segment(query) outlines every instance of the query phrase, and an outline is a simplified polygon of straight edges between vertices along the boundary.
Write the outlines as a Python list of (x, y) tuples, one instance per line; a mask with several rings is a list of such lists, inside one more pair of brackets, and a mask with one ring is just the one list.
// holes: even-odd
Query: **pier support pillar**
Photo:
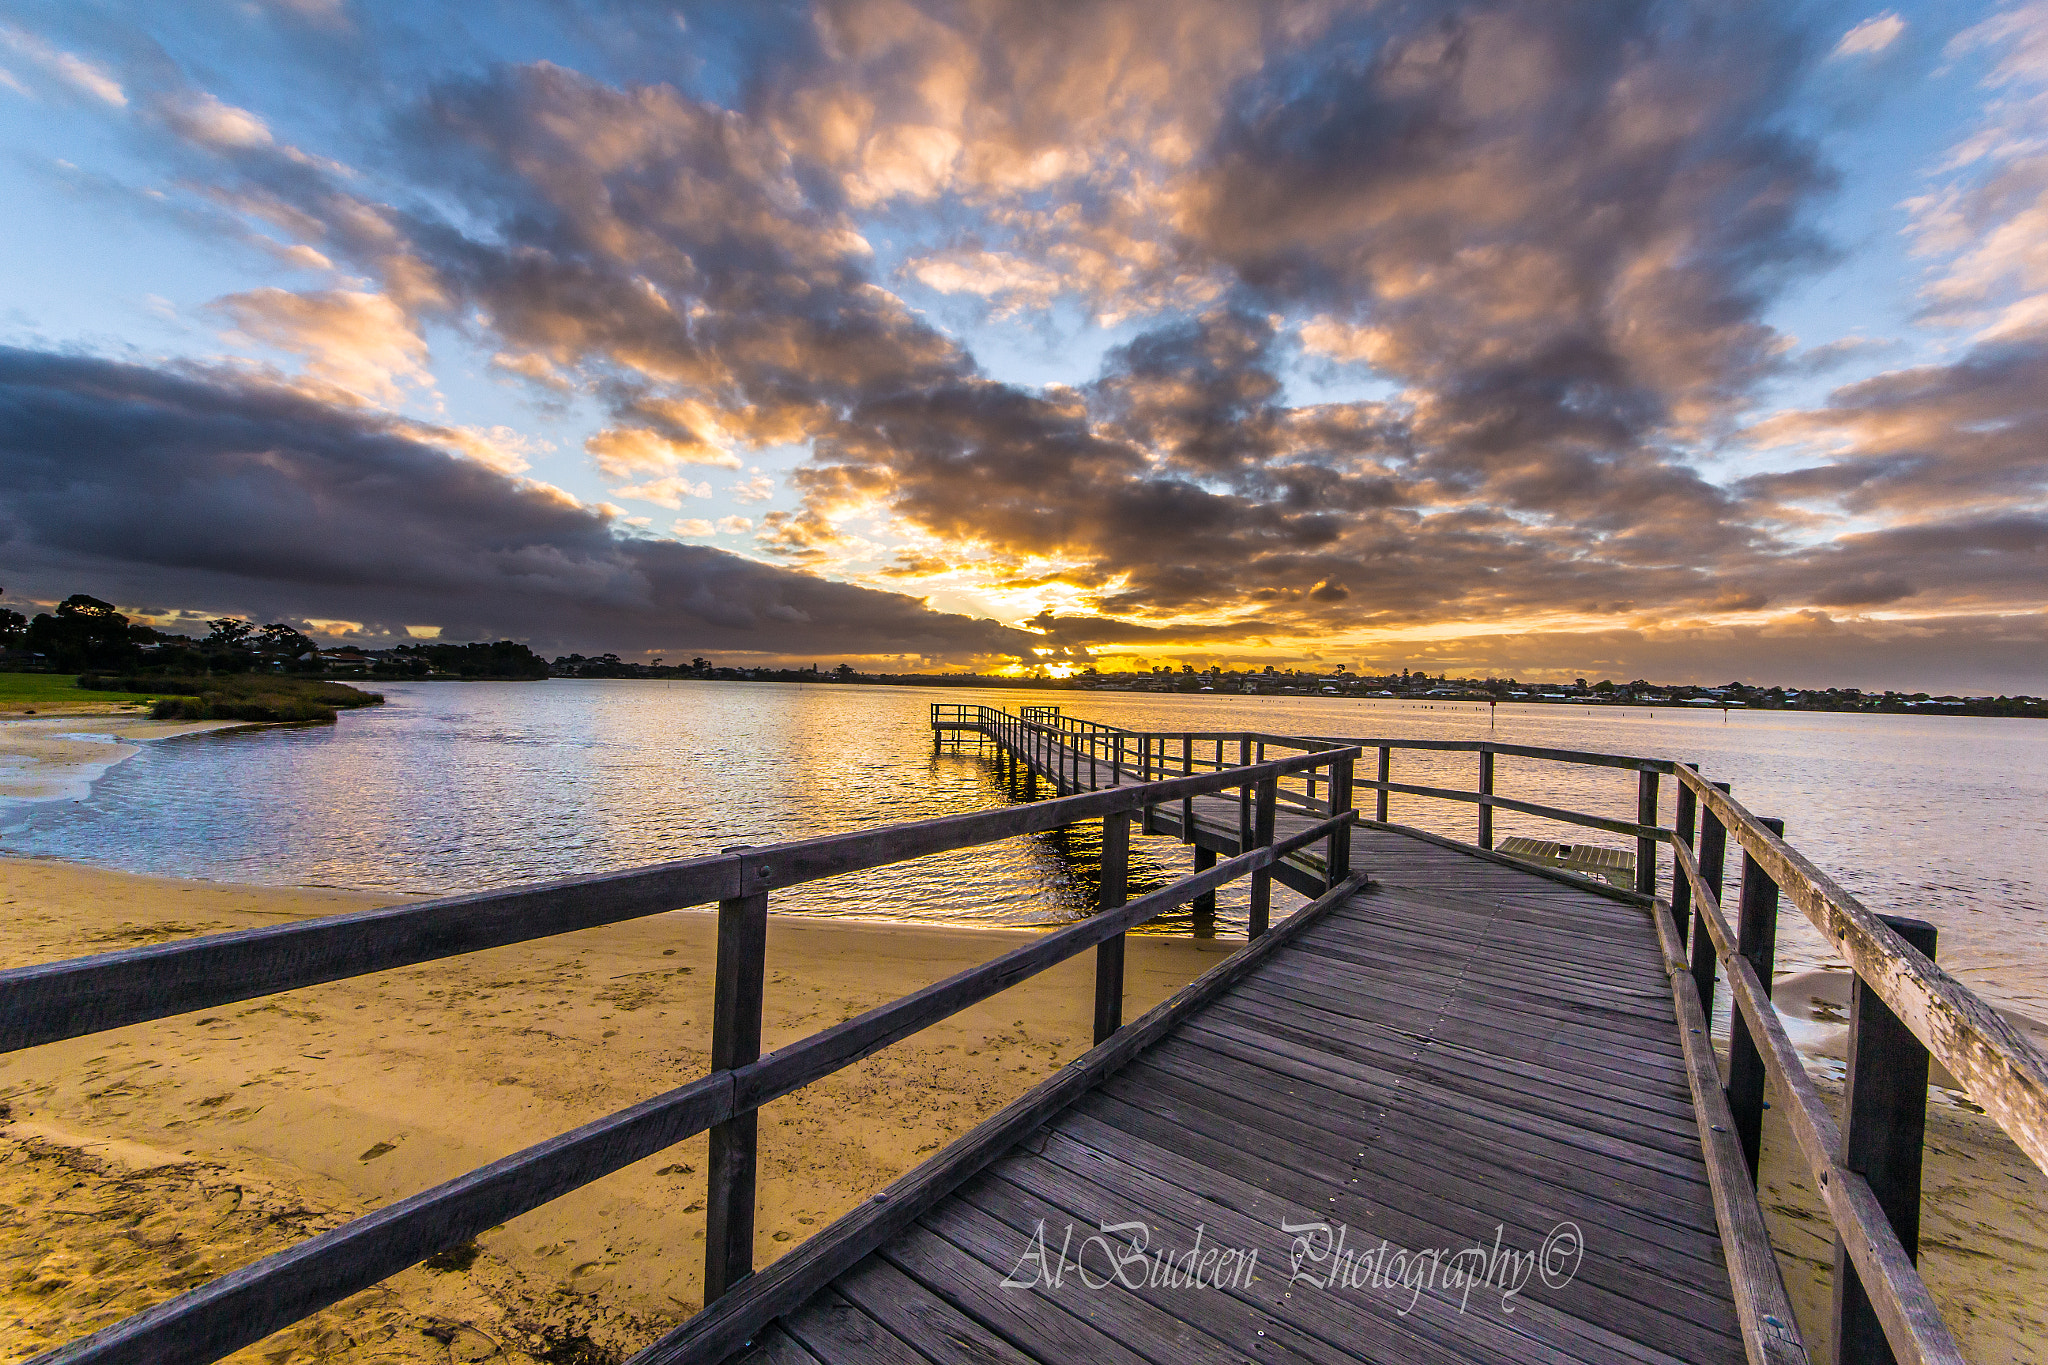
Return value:
[[(1192, 904), (1194, 920), (1193, 933), (1196, 938), (1214, 938), (1216, 933), (1216, 893), (1212, 890), (1195, 898)], [(1194, 849), (1193, 870), (1197, 874), (1213, 869), (1217, 864), (1218, 856), (1215, 851), (1197, 844)]]

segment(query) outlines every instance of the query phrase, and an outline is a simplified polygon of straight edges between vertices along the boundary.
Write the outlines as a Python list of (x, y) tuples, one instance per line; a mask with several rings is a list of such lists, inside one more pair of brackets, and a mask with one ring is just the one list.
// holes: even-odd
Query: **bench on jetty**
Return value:
[[(1873, 915), (1695, 767), (1661, 760), (1474, 742), (1126, 732), (1059, 714), (943, 704), (932, 709), (934, 744), (975, 742), (1047, 800), (591, 877), (175, 942), (0, 972), (0, 1048), (11, 1050), (309, 985), (716, 901), (719, 915), (711, 1074), (345, 1224), (37, 1358), (46, 1362), (210, 1362), (444, 1249), (696, 1134), (708, 1131), (706, 1307), (634, 1362), (1425, 1361), (1797, 1362), (1806, 1358), (1754, 1190), (1768, 1082), (1837, 1229), (1834, 1333), (1842, 1361), (1962, 1359), (1916, 1270), (1920, 1150), (1930, 1052), (2037, 1163), (2048, 1169), (2048, 1060), (1934, 963), (1931, 927)], [(754, 1268), (755, 1116), (760, 1107), (1090, 947), (1096, 951), (1094, 1048), (764, 1270)], [(1098, 912), (1010, 953), (764, 1056), (760, 1047), (768, 894), (800, 883), (1099, 819), (1103, 853)], [(1829, 1115), (1768, 1000), (1780, 895), (1804, 912), (1857, 973), (1844, 1121)], [(1246, 946), (1136, 1021), (1123, 1021), (1123, 936), (1172, 909), (1201, 904), (1241, 877), (1250, 885)], [(1494, 850), (1493, 812), (1504, 807), (1634, 840), (1632, 889)], [(1501, 755), (1637, 773), (1635, 821), (1519, 801), (1493, 790)], [(1388, 821), (1390, 792), (1475, 805), (1479, 837), (1471, 845)], [(1193, 875), (1129, 899), (1133, 830), (1194, 845)], [(1393, 782), (1391, 755), (1406, 748), (1477, 754), (1475, 791)], [(1717, 984), (1735, 1006), (1725, 1080), (1707, 1028)], [(1736, 923), (1723, 910), (1724, 867), (1740, 851)], [(1310, 899), (1274, 921), (1274, 880)], [(1657, 825), (1661, 779), (1677, 783), (1673, 826)], [(1658, 895), (1659, 848), (1668, 849), (1669, 888)], [(1356, 809), (1359, 788), (1375, 792), (1375, 818)]]

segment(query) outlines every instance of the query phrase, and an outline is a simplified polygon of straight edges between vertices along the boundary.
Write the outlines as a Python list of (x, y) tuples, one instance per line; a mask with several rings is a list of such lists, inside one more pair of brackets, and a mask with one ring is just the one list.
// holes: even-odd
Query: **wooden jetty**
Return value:
[[(40, 1362), (209, 1362), (494, 1225), (708, 1129), (706, 1309), (633, 1359), (655, 1362), (1393, 1361), (1796, 1362), (1807, 1359), (1753, 1188), (1768, 1083), (1838, 1231), (1833, 1332), (1839, 1361), (1960, 1361), (1916, 1267), (1922, 1128), (1930, 1053), (2036, 1162), (2048, 1169), (2048, 1060), (1936, 965), (1931, 926), (1872, 914), (1697, 768), (1668, 760), (1473, 742), (1125, 731), (1060, 714), (944, 704), (932, 709), (934, 745), (977, 746), (1036, 799), (999, 809), (530, 887), (175, 942), (0, 973), (0, 1048), (21, 1048), (283, 990), (715, 901), (720, 908), (711, 1074), (346, 1224), (49, 1353)], [(752, 1264), (758, 1108), (1090, 947), (1096, 954), (1094, 1049), (764, 1270)], [(778, 888), (1098, 819), (1104, 848), (1098, 913), (975, 968), (764, 1056), (760, 1036), (768, 896)], [(1781, 898), (1806, 915), (1856, 971), (1848, 1086), (1840, 1122), (1822, 1104), (1767, 994)], [(1183, 905), (1214, 932), (1216, 889), (1241, 877), (1250, 884), (1247, 944), (1157, 1008), (1124, 1022), (1124, 934)], [(1603, 831), (1634, 843), (1630, 887), (1492, 847), (1498, 808)], [(1495, 792), (1499, 756), (1635, 773), (1636, 819), (1592, 816)], [(1159, 891), (1128, 898), (1130, 842), (1147, 834), (1193, 845), (1194, 873)], [(1472, 805), (1478, 822), (1471, 844), (1389, 822), (1389, 793)], [(1478, 782), (1471, 791), (1393, 781), (1393, 754), (1418, 749), (1474, 753)], [(1725, 1077), (1707, 1028), (1717, 988), (1734, 1006)], [(1674, 824), (1659, 826), (1659, 783), (1676, 783)], [(1274, 882), (1309, 899), (1276, 920)], [(1732, 925), (1722, 899), (1730, 854), (1739, 856)]]

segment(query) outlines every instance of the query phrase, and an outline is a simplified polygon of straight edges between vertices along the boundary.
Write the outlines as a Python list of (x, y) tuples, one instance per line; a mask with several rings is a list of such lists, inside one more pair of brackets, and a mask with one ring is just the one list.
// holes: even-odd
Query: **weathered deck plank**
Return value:
[[(1671, 1000), (1649, 910), (1389, 828), (1354, 830), (1353, 860), (1376, 884), (1344, 901), (919, 1218), (918, 1222), (761, 1336), (746, 1359), (969, 1361), (1360, 1361), (1734, 1362), (1744, 1359)], [(1302, 1223), (1344, 1227), (1347, 1250), (1453, 1254), (1469, 1247), (1535, 1251), (1564, 1224), (1576, 1227), (1584, 1254), (1569, 1276), (1534, 1274), (1506, 1301), (1497, 1287), (1408, 1287), (1293, 1281)], [(1080, 1251), (1104, 1224), (1143, 1224), (1153, 1248), (1223, 1247), (1258, 1253), (1256, 1277), (1218, 1287), (1108, 1282), (1101, 1250)], [(1197, 808), (1197, 832), (1234, 852), (1235, 804)], [(1176, 829), (1179, 810), (1162, 806), (1158, 828)]]

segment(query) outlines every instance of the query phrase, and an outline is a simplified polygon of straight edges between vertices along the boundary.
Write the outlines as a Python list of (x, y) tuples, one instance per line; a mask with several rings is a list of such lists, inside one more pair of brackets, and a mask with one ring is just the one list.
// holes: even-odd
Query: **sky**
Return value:
[(2048, 4), (1512, 4), (1153, 0), (672, 4), (555, 0), (443, 6), (288, 0), (153, 4), (0, 3), (0, 603), (31, 610), (82, 590), (171, 630), (232, 614), (362, 643), (514, 637), (542, 651), (908, 671), (1207, 665), (2048, 693)]

